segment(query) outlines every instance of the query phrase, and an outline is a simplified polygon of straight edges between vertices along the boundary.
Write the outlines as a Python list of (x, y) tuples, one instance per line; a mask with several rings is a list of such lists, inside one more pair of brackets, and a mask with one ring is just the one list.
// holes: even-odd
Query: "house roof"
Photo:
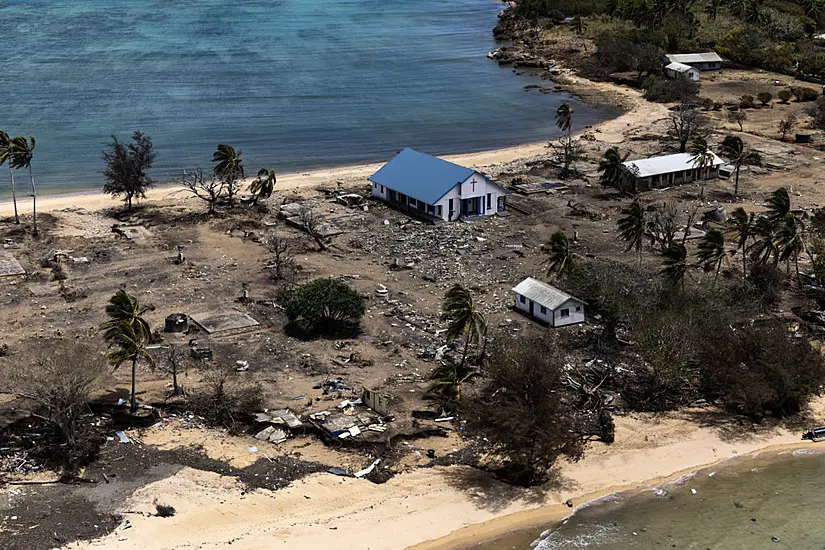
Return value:
[(693, 63), (708, 63), (717, 62), (721, 63), (723, 61), (721, 57), (714, 52), (709, 52), (705, 53), (677, 54), (667, 54), (668, 61), (686, 64)]
[(672, 62), (665, 67), (665, 69), (669, 69), (678, 72), (683, 73), (693, 71), (698, 71), (693, 67), (677, 62)]
[(552, 310), (557, 308), (569, 300), (574, 300), (578, 302), (583, 303), (582, 301), (548, 284), (531, 277), (529, 277), (512, 289), (516, 293)]
[(475, 171), (427, 154), (422, 153), (409, 148), (405, 148), (368, 179), (374, 182), (429, 204), (434, 204), (455, 186), (470, 177)]
[[(696, 168), (695, 156), (691, 153), (680, 153), (669, 155), (623, 162), (624, 166), (635, 173), (634, 167), (638, 170), (637, 177), (646, 177)], [(725, 161), (714, 153), (712, 166), (715, 167), (725, 164)]]

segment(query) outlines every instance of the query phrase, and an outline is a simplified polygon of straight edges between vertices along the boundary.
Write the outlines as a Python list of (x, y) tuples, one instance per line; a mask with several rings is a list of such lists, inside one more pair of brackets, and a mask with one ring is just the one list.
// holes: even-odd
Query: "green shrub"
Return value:
[(348, 326), (357, 325), (364, 313), (364, 300), (359, 294), (339, 279), (325, 278), (312, 281), (296, 288), (289, 297), (285, 307), (285, 311), (289, 321), (307, 335), (318, 335), (324, 333), (334, 333), (338, 330)]
[(793, 96), (793, 95), (790, 90), (786, 89), (784, 89), (779, 91), (777, 95), (780, 100), (783, 104), (787, 104)]
[(647, 77), (643, 85), (645, 92), (645, 98), (652, 101), (671, 102), (684, 101), (696, 95), (699, 90), (699, 84), (686, 76), (680, 75), (672, 79), (667, 79), (654, 76)]
[(791, 88), (791, 92), (795, 98), (797, 102), (803, 102), (816, 101), (819, 96), (819, 92), (813, 88), (807, 87), (795, 86)]

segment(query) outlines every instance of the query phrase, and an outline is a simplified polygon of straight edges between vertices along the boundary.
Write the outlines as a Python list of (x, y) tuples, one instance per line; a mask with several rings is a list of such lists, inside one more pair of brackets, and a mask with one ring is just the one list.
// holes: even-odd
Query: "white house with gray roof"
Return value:
[(584, 302), (548, 284), (533, 278), (529, 277), (512, 289), (515, 294), (515, 309), (549, 325), (553, 327), (557, 327), (585, 322)]
[(694, 67), (681, 63), (673, 62), (665, 66), (665, 73), (670, 78), (675, 78), (681, 75), (685, 76), (697, 83), (700, 79), (700, 71)]
[(719, 174), (719, 168), (726, 162), (714, 153), (707, 167), (703, 168), (692, 153), (678, 153), (674, 154), (629, 161), (623, 163), (625, 175), (632, 187), (637, 191), (668, 187), (679, 184), (688, 183), (705, 178), (712, 179), (717, 178)]
[(692, 67), (700, 71), (715, 70), (721, 69), (723, 61), (721, 57), (716, 52), (708, 52), (704, 53), (676, 54), (666, 54), (668, 63), (678, 63)]

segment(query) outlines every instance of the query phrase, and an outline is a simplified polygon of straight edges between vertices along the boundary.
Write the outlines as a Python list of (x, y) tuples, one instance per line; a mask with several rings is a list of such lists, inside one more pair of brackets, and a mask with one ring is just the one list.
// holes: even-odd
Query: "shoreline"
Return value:
[(585, 508), (598, 505), (605, 499), (613, 495), (637, 494), (657, 488), (674, 484), (679, 484), (681, 479), (690, 478), (702, 471), (718, 467), (717, 469), (734, 469), (740, 466), (739, 462), (746, 460), (763, 459), (771, 462), (778, 461), (782, 455), (789, 454), (794, 455), (796, 451), (817, 448), (817, 451), (803, 453), (808, 456), (825, 454), (825, 447), (816, 447), (814, 442), (800, 442), (794, 443), (773, 444), (741, 454), (733, 455), (679, 470), (667, 475), (654, 477), (641, 483), (609, 486), (597, 491), (570, 498), (583, 501), (572, 509), (563, 503), (553, 504), (525, 510), (492, 519), (482, 523), (464, 527), (444, 537), (407, 547), (405, 550), (462, 550), (483, 545), (492, 544), (506, 537), (527, 533), (540, 529), (544, 531), (555, 528)]

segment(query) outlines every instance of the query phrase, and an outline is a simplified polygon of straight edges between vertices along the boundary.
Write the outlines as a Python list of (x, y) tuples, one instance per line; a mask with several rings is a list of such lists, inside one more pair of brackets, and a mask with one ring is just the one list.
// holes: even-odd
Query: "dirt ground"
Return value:
[[(367, 387), (390, 395), (394, 423), (385, 438), (393, 438), (388, 459), (380, 468), (392, 474), (430, 465), (464, 446), (457, 425), (412, 418), (412, 411), (439, 409), (423, 397), (434, 361), (429, 357), (444, 341), (438, 308), (444, 292), (456, 282), (469, 286), (497, 339), (549, 330), (512, 311), (512, 287), (527, 276), (545, 276), (543, 245), (556, 230), (578, 235), (575, 252), (590, 258), (624, 258), (615, 230), (616, 215), (629, 201), (598, 185), (597, 161), (608, 147), (617, 146), (635, 158), (674, 151), (674, 139), (667, 137), (668, 106), (645, 103), (635, 91), (606, 84), (590, 84), (570, 77), (569, 86), (603, 87), (633, 106), (629, 115), (582, 132), (589, 159), (576, 166), (583, 175), (559, 191), (508, 197), (508, 216), (433, 225), (418, 222), (369, 198), (366, 210), (336, 203), (336, 190), (369, 195), (368, 183), (360, 174), (331, 178), (324, 186), (279, 190), (262, 208), (239, 207), (208, 217), (204, 205), (189, 197), (147, 202), (128, 216), (118, 209), (89, 211), (78, 205), (40, 215), (41, 236), (31, 237), (28, 224), (16, 227), (10, 218), (0, 219), (0, 242), (25, 268), (27, 275), (0, 278), (0, 343), (10, 348), (0, 367), (17, 368), (41, 339), (97, 338), (107, 299), (121, 287), (157, 308), (146, 316), (152, 326), (162, 331), (166, 315), (220, 313), (247, 314), (260, 323), (254, 327), (222, 333), (163, 334), (163, 344), (186, 349), (191, 338), (212, 349), (217, 360), (229, 366), (247, 360), (249, 369), (231, 376), (261, 382), (267, 409), (290, 408), (300, 414), (332, 407)], [(248, 486), (275, 489), (302, 475), (334, 466), (356, 471), (372, 463), (379, 447), (349, 448), (323, 445), (316, 436), (297, 434), (279, 446), (201, 426), (197, 420), (178, 414), (149, 429), (129, 431), (140, 443), (120, 444), (113, 433), (79, 485), (9, 485), (0, 504), (0, 547), (36, 549), (98, 536), (118, 527), (123, 500), (138, 487), (170, 476), (185, 466), (232, 476)], [(769, 193), (782, 185), (790, 189), (795, 208), (812, 209), (824, 205), (825, 153), (813, 147), (781, 142), (776, 129), (779, 119), (790, 111), (801, 113), (808, 104), (793, 103), (749, 110), (743, 133), (725, 120), (726, 111), (706, 113), (717, 122), (712, 145), (732, 132), (763, 153), (766, 166), (743, 173), (739, 200), (732, 201), (732, 180), (710, 181), (700, 204), (699, 183), (643, 194), (644, 203), (675, 202), (680, 210), (743, 207), (759, 211)], [(287, 240), (303, 281), (326, 276), (342, 277), (367, 299), (362, 331), (355, 337), (304, 341), (285, 334), (286, 319), (267, 268), (272, 256), (265, 242), (275, 237)], [(725, 103), (746, 94), (778, 90), (775, 79), (791, 85), (788, 78), (761, 72), (726, 70), (703, 75), (701, 95)], [(298, 201), (313, 207), (337, 232), (328, 251), (319, 251), (313, 240), (279, 216), (280, 204)], [(482, 168), (500, 183), (558, 181), (548, 153)], [(168, 372), (140, 367), (137, 398), (144, 403), (163, 403), (171, 382)], [(128, 395), (129, 371), (125, 368), (113, 371), (98, 399), (113, 402)], [(326, 395), (313, 387), (327, 377), (341, 377), (352, 390)], [(193, 365), (180, 378), (185, 388), (197, 389), (203, 374)], [(429, 427), (448, 429), (444, 437), (415, 438), (416, 431)], [(112, 230), (114, 225), (137, 227), (132, 239)], [(576, 333), (595, 329), (590, 323), (562, 330)], [(185, 262), (175, 263), (176, 246), (182, 246)], [(242, 283), (248, 285), (249, 301), (240, 300)], [(6, 412), (20, 403), (5, 401)], [(428, 449), (435, 450), (435, 461), (425, 456)]]

